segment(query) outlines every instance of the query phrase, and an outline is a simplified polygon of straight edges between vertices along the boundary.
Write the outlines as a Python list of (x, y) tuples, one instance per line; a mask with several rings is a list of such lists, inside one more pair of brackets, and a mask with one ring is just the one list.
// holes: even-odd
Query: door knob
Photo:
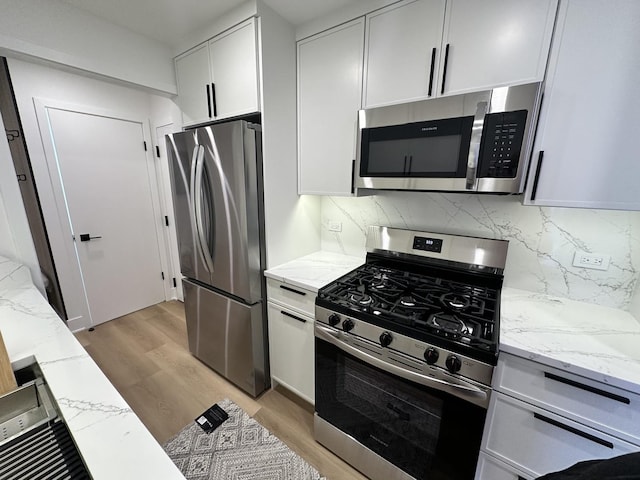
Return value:
[(89, 241), (93, 239), (99, 239), (103, 237), (99, 236), (90, 236), (90, 234), (80, 234), (80, 241), (83, 242)]

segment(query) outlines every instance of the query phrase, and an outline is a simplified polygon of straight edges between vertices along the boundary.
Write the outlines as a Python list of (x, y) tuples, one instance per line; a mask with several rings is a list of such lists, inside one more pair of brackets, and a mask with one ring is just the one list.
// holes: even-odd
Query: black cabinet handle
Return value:
[(614, 445), (610, 442), (590, 434), (582, 431), (570, 426), (564, 424), (555, 420), (537, 413), (534, 413), (534, 418), (549, 424), (556, 427), (564, 430), (591, 441), (598, 444), (608, 448), (613, 449)]
[(211, 94), (209, 85), (206, 85), (207, 98), (208, 114), (209, 118), (213, 117), (212, 116), (211, 105)]
[(352, 161), (351, 181), (351, 194), (354, 194), (355, 192), (355, 164), (356, 160), (354, 158)]
[(561, 383), (604, 397), (629, 405), (630, 403), (630, 399), (613, 393), (602, 390), (598, 388), (583, 384), (570, 379), (564, 378), (554, 374), (548, 372), (544, 372), (544, 377), (555, 381)]
[(281, 314), (296, 320), (302, 323), (306, 323), (306, 320), (304, 319), (287, 312), (283, 310), (281, 310)]
[(304, 296), (306, 295), (306, 293), (292, 288), (284, 285), (280, 285), (280, 288), (290, 292), (298, 294)]
[(216, 96), (215, 83), (211, 83), (211, 87), (213, 104), (213, 116), (216, 117), (218, 116), (217, 111), (217, 105)]
[(538, 185), (541, 168), (543, 160), (544, 152), (542, 149), (539, 153), (537, 167), (534, 179), (534, 183), (532, 189), (531, 197), (531, 201), (534, 201), (536, 196)]
[(445, 48), (445, 54), (443, 70), (442, 81), (441, 90), (441, 94), (444, 94), (445, 90), (445, 83), (447, 70), (449, 53), (450, 44), (447, 44)]
[(433, 81), (435, 64), (436, 49), (435, 46), (432, 50), (431, 60), (430, 73), (428, 87), (428, 96), (431, 96), (432, 94)]

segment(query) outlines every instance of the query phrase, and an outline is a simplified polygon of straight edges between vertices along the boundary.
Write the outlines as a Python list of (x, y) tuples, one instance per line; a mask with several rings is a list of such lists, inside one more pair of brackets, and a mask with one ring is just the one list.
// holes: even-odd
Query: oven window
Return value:
[(355, 439), (405, 472), (419, 479), (454, 480), (472, 479), (475, 472), (486, 411), (482, 408), (445, 393), (410, 382), (373, 367), (345, 353), (320, 339), (316, 339), (316, 410), (319, 416)]
[(461, 178), (466, 175), (466, 166), (473, 123), (473, 117), (462, 117), (451, 119), (363, 129), (361, 141), (361, 158), (360, 175), (364, 177), (424, 177)]

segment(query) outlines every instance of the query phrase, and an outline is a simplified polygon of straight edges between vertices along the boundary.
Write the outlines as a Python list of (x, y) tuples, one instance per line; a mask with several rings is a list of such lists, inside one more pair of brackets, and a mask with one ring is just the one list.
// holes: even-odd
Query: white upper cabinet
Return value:
[(211, 120), (211, 107), (207, 100), (210, 95), (210, 76), (209, 53), (207, 44), (205, 43), (190, 50), (175, 59), (176, 77), (179, 96), (178, 100), (183, 116), (183, 124), (188, 125), (200, 123)]
[(406, 0), (367, 15), (367, 24), (363, 105), (367, 108), (388, 104), (427, 99), (432, 97), (486, 89), (498, 86), (526, 83), (543, 80), (558, 0), (448, 0), (445, 7), (445, 0)]
[(637, 138), (640, 132), (640, 56), (637, 49), (640, 44), (640, 3), (636, 0), (570, 0), (562, 3), (558, 18), (558, 26), (554, 39), (536, 143), (534, 147), (534, 158), (524, 202), (539, 205), (636, 210), (640, 210), (640, 196), (638, 185), (640, 174), (640, 158)]
[(360, 18), (298, 42), (298, 136), (299, 194), (350, 195), (352, 190), (352, 170), (355, 157), (355, 144), (357, 120), (357, 112), (360, 108), (364, 38), (364, 19)]
[(441, 74), (438, 80), (438, 94), (449, 95), (513, 84), (519, 84), (541, 81), (544, 76), (557, 7), (557, 0), (449, 0), (447, 8), (442, 46), (443, 51), (440, 60)]
[(365, 78), (363, 97), (363, 104), (367, 107), (424, 99), (434, 95), (438, 76), (438, 66), (445, 8), (445, 0), (412, 0), (395, 4), (366, 16)]
[(214, 118), (224, 118), (259, 111), (258, 88), (258, 75), (256, 53), (256, 32), (254, 19), (250, 20), (216, 37), (209, 42), (209, 47), (211, 71), (213, 112)]
[(187, 126), (259, 111), (259, 98), (255, 19), (252, 18), (177, 57), (175, 62), (179, 104), (183, 114), (183, 125)]

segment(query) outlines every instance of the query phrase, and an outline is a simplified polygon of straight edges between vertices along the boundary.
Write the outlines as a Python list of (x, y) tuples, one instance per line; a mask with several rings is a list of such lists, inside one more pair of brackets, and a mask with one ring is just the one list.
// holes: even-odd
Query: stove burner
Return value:
[(378, 273), (373, 276), (370, 286), (371, 288), (381, 290), (389, 287), (388, 280), (389, 282), (389, 277), (384, 273)]
[(438, 314), (433, 314), (427, 323), (448, 337), (457, 338), (463, 335), (473, 335), (473, 328), (471, 325), (467, 325), (463, 320), (455, 316), (442, 315)]
[(370, 305), (373, 301), (372, 297), (365, 293), (355, 292), (350, 294), (349, 299), (351, 302), (359, 305), (364, 306)]
[(401, 297), (400, 302), (401, 305), (407, 307), (415, 307), (416, 305), (416, 301), (414, 297), (410, 294), (408, 294)]
[(454, 292), (452, 293), (446, 293), (441, 296), (440, 300), (444, 306), (456, 311), (462, 311), (467, 309), (471, 305), (471, 300), (469, 296), (463, 295)]

